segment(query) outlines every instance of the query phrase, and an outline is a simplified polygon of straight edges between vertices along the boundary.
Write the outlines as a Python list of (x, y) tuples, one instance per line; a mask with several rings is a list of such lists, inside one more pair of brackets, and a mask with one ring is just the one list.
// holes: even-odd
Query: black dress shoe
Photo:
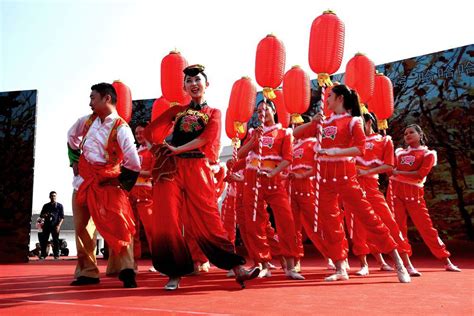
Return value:
[(237, 274), (235, 279), (238, 284), (240, 284), (240, 285), (242, 289), (245, 288), (245, 281), (250, 280), (255, 278), (259, 275), (260, 271), (260, 268), (258, 267), (254, 267), (254, 268), (247, 270), (243, 268), (240, 269)]
[(135, 279), (135, 275), (136, 275), (133, 269), (124, 269), (119, 273), (119, 277), (118, 277), (123, 283), (124, 288), (137, 288), (137, 284)]
[(100, 279), (99, 278), (95, 278), (83, 276), (81, 276), (69, 284), (72, 286), (76, 286), (91, 285), (100, 283)]

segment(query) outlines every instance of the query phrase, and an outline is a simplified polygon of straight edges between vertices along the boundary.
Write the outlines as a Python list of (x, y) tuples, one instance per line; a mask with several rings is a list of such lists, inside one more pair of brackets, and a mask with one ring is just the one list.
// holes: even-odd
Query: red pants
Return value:
[(287, 192), (285, 187), (278, 176), (271, 178), (261, 177), (261, 186), (259, 189), (259, 198), (257, 206), (256, 221), (253, 221), (253, 215), (255, 192), (252, 188), (255, 187), (256, 175), (256, 171), (247, 169), (245, 173), (245, 181), (243, 199), (243, 206), (244, 210), (248, 244), (246, 245), (250, 258), (257, 262), (267, 262), (272, 259), (269, 238), (266, 231), (269, 223), (268, 217), (268, 212), (266, 211), (265, 202), (269, 204), (273, 211), (275, 219), (278, 235), (280, 255), (286, 257), (296, 257), (297, 253), (296, 244), (296, 236), (294, 222)]
[[(398, 245), (398, 251), (401, 253), (410, 252), (410, 247), (407, 240), (403, 237), (392, 213), (383, 195), (379, 190), (378, 180), (376, 178), (362, 177), (358, 177), (357, 179), (362, 189), (365, 193), (365, 197), (372, 207), (375, 212), (382, 220), (384, 224), (388, 227), (393, 238)], [(357, 256), (365, 255), (376, 252), (376, 247), (373, 246), (374, 242), (367, 238), (367, 232), (357, 216), (355, 216), (354, 221), (352, 243), (352, 252)], [(349, 203), (344, 205), (345, 211), (349, 217), (346, 223), (350, 223), (350, 214), (354, 213), (353, 204)]]
[[(450, 254), (445, 245), (439, 237), (437, 230), (433, 226), (424, 198), (424, 190), (414, 185), (406, 184), (395, 181), (391, 181), (394, 207), (395, 219), (405, 240), (407, 240), (407, 215), (409, 214), (414, 224), (418, 230), (425, 243), (436, 258), (440, 259), (450, 257)], [(411, 255), (412, 252), (409, 243), (408, 248), (405, 252)], [(386, 199), (390, 199), (392, 198), (389, 194)]]
[(327, 257), (327, 251), (321, 237), (320, 232), (314, 232), (314, 213), (315, 209), (314, 186), (314, 180), (308, 178), (304, 179), (294, 179), (291, 183), (291, 203), (295, 225), (297, 240), (297, 250), (298, 252), (296, 258), (298, 260), (304, 256), (304, 252), (302, 236), (302, 229), (303, 229), (314, 245), (323, 256)]
[(88, 210), (99, 232), (104, 238), (111, 249), (118, 254), (125, 250), (133, 241), (133, 236), (135, 232), (134, 216), (129, 201), (127, 192), (113, 185), (102, 185), (102, 182), (116, 178), (120, 173), (120, 165), (112, 166), (108, 165), (105, 166), (89, 164), (82, 155), (79, 162), (79, 172), (84, 181), (79, 188), (76, 197), (76, 201), (79, 206), (87, 206)]
[(347, 259), (348, 251), (347, 242), (343, 225), (343, 221), (338, 204), (338, 194), (345, 205), (351, 204), (354, 214), (364, 226), (367, 232), (368, 239), (372, 241), (378, 252), (383, 253), (388, 253), (395, 249), (398, 245), (390, 235), (390, 231), (383, 223), (380, 217), (375, 213), (370, 204), (364, 197), (362, 190), (354, 174), (346, 179), (340, 178), (333, 181), (331, 176), (326, 182), (321, 181), (320, 186), (319, 219), (321, 223), (322, 236), (326, 245), (328, 256), (335, 261)]
[(193, 272), (194, 264), (190, 251), (182, 232), (182, 222), (184, 222), (185, 232), (194, 237), (197, 243), (209, 261), (219, 268), (227, 270), (245, 263), (245, 259), (235, 253), (233, 244), (229, 241), (227, 232), (223, 228), (219, 215), (214, 182), (212, 172), (206, 160), (202, 158), (184, 158), (176, 157), (177, 170), (172, 181), (162, 180), (155, 182), (153, 189), (153, 214), (154, 222), (152, 242), (152, 257), (154, 267), (159, 271), (171, 277), (179, 277)]
[(140, 258), (142, 253), (141, 246), (140, 235), (141, 231), (141, 227), (140, 222), (142, 223), (145, 233), (149, 247), (151, 248), (152, 224), (152, 214), (153, 210), (152, 205), (153, 205), (152, 196), (152, 188), (147, 186), (134, 186), (130, 193), (129, 198), (135, 218), (136, 226), (136, 231), (134, 237), (134, 258)]

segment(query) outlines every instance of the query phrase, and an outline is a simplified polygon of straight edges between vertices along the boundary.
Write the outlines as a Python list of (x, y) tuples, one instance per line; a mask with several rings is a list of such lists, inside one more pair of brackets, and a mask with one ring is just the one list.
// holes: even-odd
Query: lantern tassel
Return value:
[(369, 112), (365, 104), (361, 103), (360, 106), (361, 113), (362, 115), (367, 114), (369, 114)]
[(333, 85), (331, 79), (330, 80), (330, 75), (327, 73), (319, 73), (317, 78), (319, 86), (323, 87), (324, 86), (328, 87)]
[(291, 115), (291, 123), (294, 124), (299, 124), (304, 123), (304, 121), (302, 117), (299, 113), (294, 113), (292, 114)]
[(174, 106), (180, 105), (180, 103), (178, 102), (170, 102), (170, 108)]
[(382, 120), (378, 121), (378, 126), (379, 130), (384, 130), (388, 129), (388, 124), (387, 120)]
[(237, 133), (241, 135), (244, 134), (245, 130), (244, 128), (244, 124), (241, 122), (235, 121), (234, 124), (234, 131), (238, 132)]
[(272, 100), (276, 98), (276, 95), (273, 89), (273, 88), (268, 87), (264, 87), (263, 90), (264, 97), (268, 99)]

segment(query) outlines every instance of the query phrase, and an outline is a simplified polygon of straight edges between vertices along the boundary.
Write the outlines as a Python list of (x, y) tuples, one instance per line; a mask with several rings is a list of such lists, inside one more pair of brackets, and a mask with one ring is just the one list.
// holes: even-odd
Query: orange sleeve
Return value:
[(164, 112), (157, 118), (150, 123), (145, 129), (145, 137), (147, 141), (153, 144), (161, 144), (165, 139), (172, 131), (173, 126), (175, 117), (178, 113), (186, 108), (186, 106), (173, 106)]
[(433, 154), (429, 154), (426, 156), (424, 156), (422, 164), (418, 170), (418, 175), (419, 173), (420, 178), (424, 178), (428, 175), (435, 163), (435, 158)]
[(293, 137), (291, 133), (291, 129), (287, 129), (283, 132), (285, 132), (285, 137), (283, 138), (282, 149), (281, 155), (283, 160), (287, 160), (291, 163), (293, 160)]
[(384, 149), (383, 160), (384, 164), (388, 165), (393, 166), (395, 165), (394, 156), (394, 147), (393, 142), (391, 139), (387, 139), (385, 145)]
[(213, 108), (210, 113), (208, 122), (206, 125), (205, 129), (202, 134), (197, 138), (204, 139), (208, 142), (203, 146), (202, 150), (205, 154), (207, 158), (208, 158), (212, 161), (217, 161), (218, 159), (220, 147), (221, 120), (221, 114), (220, 110)]
[[(359, 120), (360, 121), (354, 123), (352, 127), (352, 145), (353, 147), (357, 147), (361, 153), (362, 157), (365, 153), (365, 148), (366, 138), (361, 121)], [(354, 117), (353, 119), (357, 118), (361, 118), (359, 117)], [(351, 123), (352, 125), (352, 120)]]

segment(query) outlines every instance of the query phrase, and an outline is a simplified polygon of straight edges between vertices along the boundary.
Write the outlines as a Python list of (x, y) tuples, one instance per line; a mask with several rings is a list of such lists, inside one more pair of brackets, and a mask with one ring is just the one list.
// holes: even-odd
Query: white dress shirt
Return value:
[[(96, 165), (101, 165), (106, 164), (106, 147), (109, 136), (115, 121), (119, 117), (116, 111), (114, 111), (105, 118), (103, 123), (98, 116), (90, 127), (86, 135), (83, 134), (84, 126), (90, 115), (79, 118), (73, 126), (68, 130), (68, 143), (71, 148), (75, 150), (80, 149), (81, 142), (84, 142), (82, 148), (82, 154), (89, 163)], [(141, 168), (140, 161), (134, 141), (133, 133), (128, 125), (122, 125), (118, 128), (117, 135), (117, 142), (123, 154), (123, 158), (122, 165), (126, 168), (133, 171), (139, 172)], [(76, 191), (83, 181), (82, 177), (76, 176), (73, 181), (73, 186)]]

